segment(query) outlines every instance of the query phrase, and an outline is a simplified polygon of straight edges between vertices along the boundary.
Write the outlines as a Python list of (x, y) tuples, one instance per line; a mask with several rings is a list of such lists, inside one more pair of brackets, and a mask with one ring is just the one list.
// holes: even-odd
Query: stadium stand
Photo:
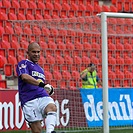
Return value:
[[(133, 12), (133, 6), (129, 3), (132, 1), (127, 1), (111, 0), (109, 5), (100, 4), (98, 0), (79, 0), (75, 1), (71, 0), (69, 2), (63, 1), (55, 1), (57, 2), (39, 0), (26, 2), (27, 1), (2, 0), (0, 3), (0, 37), (1, 41), (0, 46), (0, 69), (1, 74), (5, 75), (8, 80), (15, 77), (15, 66), (17, 62), (26, 57), (26, 50), (29, 43), (35, 41), (39, 43), (42, 48), (41, 58), (39, 63), (45, 70), (47, 80), (52, 83), (54, 87), (65, 89), (75, 89), (76, 87), (80, 88), (81, 86), (79, 72), (85, 68), (92, 60), (97, 66), (99, 71), (98, 72), (101, 78), (100, 70), (101, 68), (101, 43), (98, 29), (95, 23), (91, 29), (90, 26), (93, 22), (99, 24), (101, 23), (99, 18), (79, 18), (85, 16), (89, 16), (94, 15), (103, 11), (110, 12)], [(109, 39), (109, 71), (109, 87), (119, 86), (127, 86), (131, 87), (133, 82), (131, 81), (132, 76), (133, 68), (131, 64), (133, 63), (132, 58), (132, 53), (133, 44), (130, 38), (125, 38), (121, 37), (117, 38)], [(84, 27), (86, 30), (92, 32), (86, 35), (81, 31), (77, 32), (69, 30), (60, 29), (54, 28), (49, 29), (48, 27), (42, 26), (34, 26), (28, 23), (24, 25), (20, 23), (15, 23), (17, 24), (13, 25), (7, 20), (42, 20), (47, 19), (50, 23), (52, 18), (56, 21), (61, 18), (66, 18), (62, 20), (67, 23), (68, 19), (67, 18), (71, 18), (70, 23), (71, 21), (70, 27), (73, 26), (72, 22), (77, 22), (76, 28)], [(110, 18), (108, 24), (109, 22), (109, 26), (108, 33), (115, 33), (119, 34), (124, 32), (128, 34), (132, 34), (132, 21), (129, 19), (124, 20), (120, 19), (119, 22), (121, 25), (114, 26), (117, 22), (115, 18)], [(0, 79), (0, 88), (6, 88), (7, 84), (5, 80)], [(95, 34), (92, 36), (93, 32), (98, 32)], [(122, 44), (120, 40), (123, 40), (124, 44)], [(128, 26), (123, 24), (128, 23)], [(75, 68), (78, 66), (80, 68)]]

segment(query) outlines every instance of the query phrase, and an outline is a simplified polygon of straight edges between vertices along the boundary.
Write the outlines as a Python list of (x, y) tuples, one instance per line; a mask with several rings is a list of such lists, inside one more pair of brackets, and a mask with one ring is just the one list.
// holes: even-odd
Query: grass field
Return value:
[[(133, 129), (116, 129), (114, 130), (110, 130), (110, 133), (133, 133)], [(81, 131), (79, 132), (75, 131), (77, 132), (73, 131), (74, 132), (70, 131), (72, 132), (66, 131), (64, 132), (67, 133), (103, 133), (103, 131), (101, 130), (94, 131), (90, 130), (91, 131), (87, 130), (89, 131)], [(12, 131), (4, 132), (0, 131), (0, 133), (32, 133), (29, 131)], [(43, 133), (45, 133), (44, 131)], [(57, 133), (58, 133), (58, 132), (57, 131)]]

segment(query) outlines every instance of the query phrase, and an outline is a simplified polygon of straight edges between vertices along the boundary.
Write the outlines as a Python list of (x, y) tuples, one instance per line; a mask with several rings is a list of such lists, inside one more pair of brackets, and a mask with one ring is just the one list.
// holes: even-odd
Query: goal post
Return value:
[(108, 105), (108, 43), (107, 39), (108, 41), (107, 30), (107, 19), (108, 17), (123, 18), (133, 18), (133, 14), (129, 13), (113, 13), (107, 12), (103, 12), (100, 14), (98, 14), (98, 16), (100, 15), (101, 17), (101, 31), (102, 35), (101, 33), (102, 39), (102, 73), (103, 81), (102, 79), (103, 83), (103, 132), (105, 133), (109, 133), (109, 123), (108, 108), (109, 110)]

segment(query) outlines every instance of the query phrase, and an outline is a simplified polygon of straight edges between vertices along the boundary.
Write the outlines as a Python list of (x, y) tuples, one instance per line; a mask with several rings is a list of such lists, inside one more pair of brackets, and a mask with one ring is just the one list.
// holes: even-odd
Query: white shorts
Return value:
[(45, 116), (44, 111), (45, 107), (49, 104), (51, 103), (55, 104), (54, 100), (50, 97), (44, 97), (40, 98), (37, 98), (33, 100), (29, 101), (24, 104), (23, 109), (24, 116), (27, 122), (33, 122), (43, 120)]

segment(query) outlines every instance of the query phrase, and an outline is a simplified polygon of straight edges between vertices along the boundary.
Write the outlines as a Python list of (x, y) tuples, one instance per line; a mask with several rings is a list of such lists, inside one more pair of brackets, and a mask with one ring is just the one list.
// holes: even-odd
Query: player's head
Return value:
[(37, 63), (40, 58), (40, 51), (41, 49), (38, 43), (34, 42), (30, 43), (32, 44), (29, 44), (27, 53), (28, 55), (28, 59), (35, 63)]
[(87, 66), (90, 68), (90, 72), (94, 72), (92, 71), (96, 70), (96, 68), (95, 64), (91, 63)]

